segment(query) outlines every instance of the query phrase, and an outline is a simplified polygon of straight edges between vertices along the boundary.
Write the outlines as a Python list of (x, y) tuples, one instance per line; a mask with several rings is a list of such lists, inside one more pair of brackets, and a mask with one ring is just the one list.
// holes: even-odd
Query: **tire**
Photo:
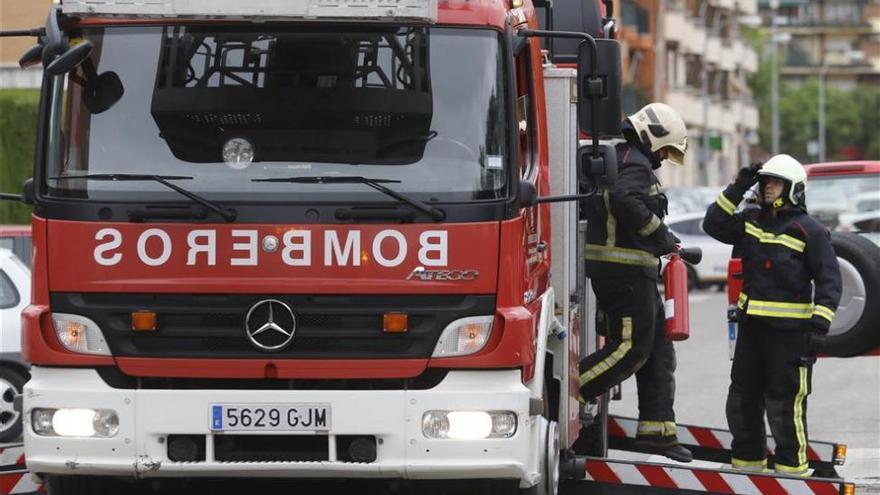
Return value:
[[(49, 495), (118, 495), (118, 490), (119, 486), (110, 479), (97, 477), (85, 476), (53, 476), (48, 478), (48, 491)], [(126, 492), (131, 493), (130, 487)]]
[(842, 296), (823, 348), (823, 353), (837, 357), (846, 357), (861, 354), (880, 344), (880, 266), (877, 262), (880, 257), (880, 248), (867, 239), (857, 234), (845, 233), (832, 233), (831, 241), (840, 265), (842, 282)]
[(13, 409), (13, 400), (14, 396), (22, 393), (23, 387), (29, 378), (20, 370), (12, 367), (7, 364), (0, 364), (0, 443), (5, 443), (12, 442), (18, 439), (22, 432), (22, 421), (21, 414)]

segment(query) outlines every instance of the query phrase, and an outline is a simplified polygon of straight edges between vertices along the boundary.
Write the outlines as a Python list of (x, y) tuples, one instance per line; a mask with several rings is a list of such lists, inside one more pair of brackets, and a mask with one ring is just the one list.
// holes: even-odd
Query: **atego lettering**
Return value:
[[(421, 267), (446, 267), (448, 262), (448, 231), (434, 230), (420, 232), (415, 247), (408, 244), (414, 241), (398, 230), (386, 229), (371, 235), (359, 230), (339, 230), (313, 231), (305, 229), (290, 229), (276, 237), (275, 233), (266, 234), (254, 229), (237, 229), (227, 233), (211, 229), (199, 229), (186, 232), (183, 236), (174, 237), (164, 229), (150, 228), (128, 238), (119, 229), (104, 228), (96, 232), (93, 259), (101, 266), (114, 266), (124, 262), (127, 255), (147, 267), (160, 268), (176, 257), (177, 250), (185, 250), (185, 262), (187, 266), (259, 266), (261, 259), (276, 256), (287, 266), (300, 267), (322, 266), (327, 267), (359, 267), (369, 258), (380, 266), (390, 268), (402, 265), (410, 253), (414, 254)], [(441, 271), (417, 277), (421, 280), (471, 280), (477, 276), (467, 271)], [(260, 246), (280, 245), (281, 249), (270, 251)], [(133, 251), (125, 248), (129, 243), (136, 247)]]

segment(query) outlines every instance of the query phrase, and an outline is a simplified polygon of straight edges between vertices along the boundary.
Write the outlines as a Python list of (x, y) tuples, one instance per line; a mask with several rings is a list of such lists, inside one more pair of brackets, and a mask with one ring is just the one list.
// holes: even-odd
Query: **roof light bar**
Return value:
[(318, 20), (338, 19), (389, 20), (416, 20), (436, 22), (438, 5), (437, 0), (252, 0), (245, 2), (238, 0), (62, 0), (62, 11), (67, 14), (103, 16), (148, 17), (171, 17), (184, 16), (198, 18), (256, 18), (260, 19), (287, 18)]

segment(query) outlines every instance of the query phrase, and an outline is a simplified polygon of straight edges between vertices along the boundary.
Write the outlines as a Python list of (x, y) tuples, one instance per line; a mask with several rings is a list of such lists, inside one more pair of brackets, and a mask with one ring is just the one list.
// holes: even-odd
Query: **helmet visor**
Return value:
[(684, 166), (684, 152), (673, 146), (668, 146), (664, 148), (667, 152), (667, 160), (675, 165), (680, 166)]

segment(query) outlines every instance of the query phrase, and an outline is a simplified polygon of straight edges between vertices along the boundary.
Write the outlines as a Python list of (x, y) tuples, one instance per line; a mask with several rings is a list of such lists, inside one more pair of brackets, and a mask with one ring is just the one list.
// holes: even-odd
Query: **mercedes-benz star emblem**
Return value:
[(258, 302), (251, 307), (246, 316), (245, 323), (245, 331), (250, 342), (260, 350), (270, 352), (282, 350), (292, 342), (295, 333), (296, 321), (292, 310), (286, 303), (273, 299), (267, 299)]

